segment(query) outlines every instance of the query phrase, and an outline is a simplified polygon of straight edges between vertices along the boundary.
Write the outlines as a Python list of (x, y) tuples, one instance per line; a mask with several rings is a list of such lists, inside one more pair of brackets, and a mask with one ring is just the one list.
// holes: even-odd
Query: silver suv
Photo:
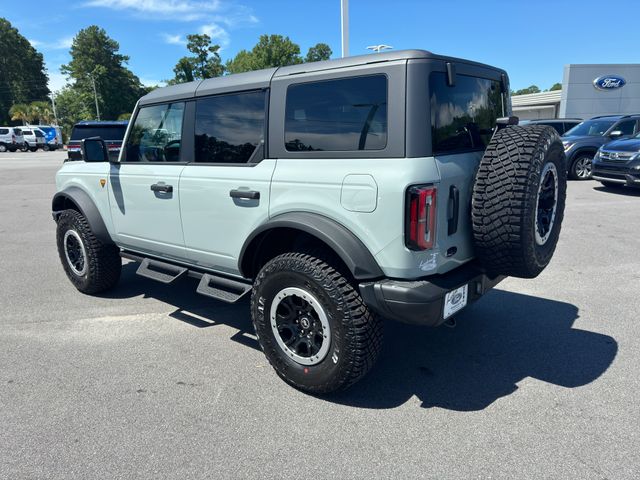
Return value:
[(197, 292), (227, 303), (251, 294), (251, 315), (260, 345), (277, 373), (288, 383), (306, 391), (325, 393), (352, 385), (372, 367), (381, 347), (383, 317), (431, 326), (442, 324), (509, 275), (533, 278), (550, 262), (559, 236), (566, 193), (566, 172), (563, 148), (555, 129), (544, 126), (520, 127), (510, 113), (508, 77), (504, 71), (474, 62), (413, 50), (364, 56), (257, 71), (156, 89), (138, 101), (118, 160), (109, 162), (107, 146), (100, 137), (83, 140), (83, 161), (65, 163), (56, 176), (57, 189), (52, 207), (60, 259), (69, 278), (79, 291), (92, 294), (114, 287), (120, 277), (121, 257), (139, 262), (138, 274), (170, 285), (187, 277), (198, 278)]
[(0, 127), (0, 152), (5, 152), (7, 151), (14, 152), (19, 149), (22, 149), (24, 144), (24, 138), (20, 129), (16, 127)]

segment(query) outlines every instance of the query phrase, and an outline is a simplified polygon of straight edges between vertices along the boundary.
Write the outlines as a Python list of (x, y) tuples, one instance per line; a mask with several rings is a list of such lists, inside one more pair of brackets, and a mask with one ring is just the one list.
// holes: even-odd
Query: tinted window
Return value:
[(34, 132), (36, 137), (44, 137), (44, 133), (43, 135), (42, 131), (36, 130)]
[(625, 121), (621, 122), (614, 127), (613, 130), (616, 131), (616, 130), (621, 131), (623, 135), (632, 135), (634, 132), (635, 122), (636, 124), (635, 120), (627, 120), (629, 121)]
[(118, 126), (78, 126), (78, 125), (73, 128), (70, 140), (79, 141), (86, 138), (95, 137), (99, 137), (105, 140), (121, 141), (124, 137), (126, 129), (126, 125)]
[(565, 136), (600, 136), (604, 134), (615, 122), (614, 120), (606, 120), (598, 119), (596, 120), (589, 120), (582, 122), (567, 132), (566, 131)]
[(127, 140), (125, 162), (176, 162), (180, 160), (180, 152), (184, 107), (184, 103), (175, 103), (173, 104), (157, 105), (141, 108), (136, 115), (135, 123)]
[(18, 128), (14, 128), (14, 133), (17, 135), (23, 135), (22, 130)]
[(263, 91), (212, 97), (197, 100), (196, 105), (195, 138), (195, 162), (223, 163), (247, 163), (264, 138), (265, 104), (265, 95)]
[(541, 122), (540, 124), (542, 125), (549, 126), (553, 128), (557, 131), (560, 136), (564, 133), (563, 124), (560, 122)]
[(8, 129), (4, 129), (0, 128), (0, 133), (1, 135), (5, 135), (9, 133), (9, 130)]
[(22, 130), (23, 135), (33, 135), (33, 132), (30, 130)]
[(387, 141), (387, 78), (383, 75), (368, 76), (293, 85), (288, 88), (286, 104), (285, 129), (285, 143), (287, 151), (339, 151), (380, 150), (385, 148)]
[(434, 153), (449, 153), (485, 149), (495, 129), (496, 119), (502, 116), (503, 108), (503, 98), (499, 82), (486, 79), (460, 75), (456, 76), (455, 86), (447, 86), (445, 72), (433, 72), (430, 76), (429, 86), (430, 90), (432, 141)]

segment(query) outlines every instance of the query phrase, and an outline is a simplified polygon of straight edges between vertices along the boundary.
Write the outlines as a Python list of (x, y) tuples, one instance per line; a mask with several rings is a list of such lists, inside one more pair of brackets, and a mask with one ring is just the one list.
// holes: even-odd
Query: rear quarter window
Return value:
[(370, 75), (365, 76), (296, 84), (290, 85), (287, 91), (285, 121), (285, 148), (291, 152), (316, 151), (346, 151), (383, 150), (387, 143), (387, 75)]
[(9, 133), (9, 130), (7, 129), (0, 128), (0, 135), (5, 135)]

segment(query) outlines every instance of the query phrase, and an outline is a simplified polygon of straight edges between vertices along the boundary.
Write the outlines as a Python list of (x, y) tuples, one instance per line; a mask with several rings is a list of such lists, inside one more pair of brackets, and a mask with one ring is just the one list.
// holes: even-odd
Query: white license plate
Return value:
[(449, 317), (459, 311), (467, 305), (468, 297), (468, 285), (465, 285), (449, 292), (445, 296), (443, 318), (445, 319)]

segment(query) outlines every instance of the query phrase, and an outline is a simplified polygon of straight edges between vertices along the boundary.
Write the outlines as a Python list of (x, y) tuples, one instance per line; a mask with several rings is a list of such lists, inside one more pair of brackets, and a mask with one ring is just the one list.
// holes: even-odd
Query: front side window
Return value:
[(285, 146), (288, 151), (344, 151), (383, 150), (387, 145), (387, 77), (383, 75), (366, 76), (291, 85), (287, 92), (285, 126)]
[(23, 135), (29, 136), (33, 135), (33, 132), (30, 130), (23, 130)]
[(429, 84), (430, 94), (432, 145), (434, 154), (451, 153), (485, 149), (491, 139), (496, 123), (496, 119), (502, 116), (503, 108), (503, 97), (499, 81), (457, 74), (454, 86), (448, 86), (445, 72), (433, 72), (430, 76)]
[(264, 139), (265, 107), (265, 91), (256, 91), (244, 93), (218, 96), (200, 99), (196, 103), (195, 142), (195, 161), (209, 163), (247, 163), (250, 159), (258, 161), (262, 158), (256, 158), (259, 149)]
[(182, 126), (185, 104), (181, 102), (177, 103), (143, 107), (139, 110), (127, 141), (125, 162), (180, 162), (180, 154)]
[(614, 127), (613, 130), (616, 131), (621, 131), (623, 136), (632, 135), (633, 135), (635, 126), (635, 120), (628, 120), (630, 121), (625, 121), (621, 122)]

